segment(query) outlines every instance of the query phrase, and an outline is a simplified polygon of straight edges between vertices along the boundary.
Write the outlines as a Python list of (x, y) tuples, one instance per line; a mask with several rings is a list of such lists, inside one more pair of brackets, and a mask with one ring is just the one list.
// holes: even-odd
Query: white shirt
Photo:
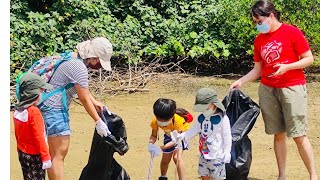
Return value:
[(206, 117), (202, 114), (199, 115), (197, 121), (195, 121), (191, 129), (190, 129), (184, 133), (184, 137), (187, 141), (194, 137), (195, 135), (199, 134), (199, 150), (205, 159), (224, 159), (224, 153), (230, 153), (231, 151), (232, 140), (230, 124), (228, 116), (226, 114), (222, 119), (222, 115), (223, 114), (219, 113)]

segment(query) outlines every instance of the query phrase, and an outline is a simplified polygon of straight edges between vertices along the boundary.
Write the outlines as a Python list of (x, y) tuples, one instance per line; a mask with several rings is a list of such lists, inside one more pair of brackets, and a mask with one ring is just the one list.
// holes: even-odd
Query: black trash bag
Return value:
[(230, 121), (232, 138), (231, 159), (230, 163), (226, 165), (226, 180), (248, 180), (248, 177), (251, 165), (252, 159), (252, 148), (251, 141), (248, 136), (248, 134), (251, 130), (255, 123), (257, 118), (260, 113), (260, 107), (249, 97), (238, 89), (232, 89), (229, 93), (222, 101), (226, 109), (226, 113), (228, 116)]
[(118, 152), (120, 155), (124, 155), (129, 149), (128, 145), (126, 141), (127, 137), (125, 126), (123, 120), (118, 116), (114, 114), (109, 115), (106, 109), (103, 112), (99, 114), (102, 120), (107, 124), (111, 134), (106, 137), (101, 137), (95, 130), (92, 142), (88, 163), (83, 169), (81, 175), (79, 179), (82, 180), (130, 180), (129, 176), (125, 169), (119, 165), (113, 157), (114, 152)]

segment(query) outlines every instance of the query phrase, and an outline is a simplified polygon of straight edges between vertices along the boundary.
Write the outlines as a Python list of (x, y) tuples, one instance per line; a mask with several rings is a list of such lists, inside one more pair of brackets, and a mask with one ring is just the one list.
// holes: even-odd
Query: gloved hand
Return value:
[(181, 140), (184, 140), (185, 138), (185, 132), (178, 134), (177, 138)]
[(224, 154), (223, 161), (225, 163), (230, 163), (231, 158), (231, 154), (229, 152), (225, 152)]
[(152, 158), (158, 156), (161, 152), (162, 151), (160, 147), (154, 144), (150, 143), (149, 143), (148, 147), (148, 151), (149, 151), (152, 157)]
[(174, 131), (170, 132), (171, 140), (177, 145), (178, 149), (182, 149), (183, 146), (182, 145), (183, 142), (182, 141), (184, 138), (184, 134), (186, 133), (180, 133), (182, 134), (178, 133), (175, 129)]
[(178, 130), (173, 130), (175, 131), (170, 132), (171, 139), (174, 143), (178, 143), (176, 142), (180, 141), (179, 134), (177, 131)]
[(48, 160), (42, 163), (42, 169), (46, 169), (51, 168), (52, 164), (51, 160)]
[(105, 136), (105, 137), (109, 135), (110, 134), (112, 133), (110, 132), (107, 125), (100, 119), (96, 122), (96, 128), (97, 132), (101, 137)]

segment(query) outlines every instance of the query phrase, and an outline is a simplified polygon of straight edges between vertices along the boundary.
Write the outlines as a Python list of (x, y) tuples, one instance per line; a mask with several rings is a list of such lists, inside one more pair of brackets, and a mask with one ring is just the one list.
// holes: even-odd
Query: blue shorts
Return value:
[[(163, 153), (170, 153), (174, 151), (177, 147), (177, 145), (173, 146), (173, 147), (163, 150)], [(164, 145), (172, 141), (171, 137), (170, 137), (166, 134), (164, 134)], [(188, 142), (186, 141), (182, 141), (182, 150), (188, 150)]]
[(71, 133), (71, 131), (69, 123), (69, 113), (67, 112), (63, 109), (51, 109), (43, 112), (42, 113), (46, 127), (47, 134), (49, 137), (58, 136), (70, 135)]

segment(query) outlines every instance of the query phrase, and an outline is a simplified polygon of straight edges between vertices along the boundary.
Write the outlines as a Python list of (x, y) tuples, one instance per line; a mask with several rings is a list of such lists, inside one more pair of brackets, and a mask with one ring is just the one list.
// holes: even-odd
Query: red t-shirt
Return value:
[(280, 76), (276, 76), (268, 77), (268, 76), (277, 71), (278, 67), (274, 68), (273, 66), (277, 64), (289, 64), (300, 60), (299, 56), (306, 52), (310, 49), (309, 45), (304, 36), (302, 32), (297, 28), (283, 23), (280, 28), (273, 32), (265, 34), (259, 34), (255, 40), (254, 45), (254, 62), (262, 62), (262, 66), (261, 83), (268, 86), (276, 88), (282, 88), (302, 84), (306, 84), (305, 75), (304, 77), (303, 69), (290, 70)]
[(48, 146), (45, 140), (45, 130), (44, 121), (41, 113), (39, 109), (35, 106), (29, 106), (31, 107), (27, 108), (28, 114), (28, 121), (24, 122), (21, 121), (15, 118), (13, 118), (14, 122), (16, 141), (17, 139), (17, 148), (23, 152), (29, 154), (40, 154), (42, 161), (43, 162), (51, 159), (49, 152)]

